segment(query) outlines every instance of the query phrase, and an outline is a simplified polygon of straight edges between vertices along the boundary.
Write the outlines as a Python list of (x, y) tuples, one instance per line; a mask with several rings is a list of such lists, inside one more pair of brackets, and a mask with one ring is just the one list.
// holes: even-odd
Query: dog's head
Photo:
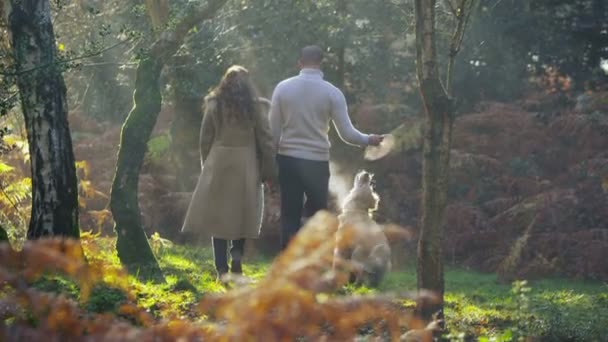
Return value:
[(350, 192), (343, 205), (343, 210), (352, 210), (373, 212), (377, 210), (379, 201), (379, 196), (374, 190), (375, 183), (373, 174), (372, 174), (364, 170), (356, 174), (354, 181), (353, 187)]
[(364, 170), (358, 172), (355, 176), (353, 187), (353, 189), (363, 188), (368, 186), (371, 188), (373, 184), (373, 179), (374, 175)]

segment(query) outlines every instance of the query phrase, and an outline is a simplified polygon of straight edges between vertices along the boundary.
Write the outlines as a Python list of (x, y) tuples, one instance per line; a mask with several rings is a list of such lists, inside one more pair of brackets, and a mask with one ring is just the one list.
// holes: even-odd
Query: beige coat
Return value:
[(257, 238), (260, 232), (263, 210), (263, 181), (276, 179), (275, 155), (267, 115), (260, 105), (255, 117), (255, 121), (252, 127), (223, 121), (220, 126), (215, 99), (207, 97), (205, 105), (205, 112), (202, 124), (200, 141), (201, 147), (201, 159), (203, 167), (186, 216), (182, 231), (226, 239)]

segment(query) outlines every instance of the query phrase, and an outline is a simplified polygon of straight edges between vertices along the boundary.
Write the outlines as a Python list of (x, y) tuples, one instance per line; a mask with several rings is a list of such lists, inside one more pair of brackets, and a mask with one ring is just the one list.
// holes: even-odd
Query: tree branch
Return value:
[(445, 0), (445, 1), (448, 5), (451, 13), (455, 16), (457, 16), (457, 11), (455, 10), (457, 10), (452, 3), (451, 0)]
[(81, 68), (90, 68), (108, 66), (113, 66), (124, 67), (128, 66), (133, 67), (138, 65), (137, 63), (133, 62), (99, 62), (97, 63), (89, 63), (80, 65)]
[(49, 67), (55, 65), (62, 65), (79, 60), (94, 57), (100, 55), (121, 45), (125, 44), (131, 40), (128, 39), (126, 40), (120, 41), (103, 49), (86, 54), (64, 60), (51, 63), (44, 64), (36, 67), (16, 72), (0, 72), (0, 75), (5, 76), (17, 76), (26, 74), (35, 71)]
[(185, 17), (176, 25), (174, 29), (163, 32), (160, 39), (153, 44), (150, 49), (150, 55), (160, 60), (164, 64), (175, 52), (182, 43), (187, 33), (199, 22), (212, 18), (215, 14), (228, 0), (209, 0), (205, 6), (195, 10)]
[(455, 59), (461, 48), (466, 28), (470, 18), (476, 0), (461, 0), (456, 17), (457, 25), (453, 33), (450, 44), (449, 57), (446, 78), (446, 90), (448, 95), (452, 96), (453, 88), (453, 74)]

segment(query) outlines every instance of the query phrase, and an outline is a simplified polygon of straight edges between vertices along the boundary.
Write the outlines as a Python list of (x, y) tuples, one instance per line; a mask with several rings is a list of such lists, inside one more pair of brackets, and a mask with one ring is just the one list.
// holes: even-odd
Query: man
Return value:
[(328, 134), (331, 120), (343, 141), (352, 145), (365, 146), (377, 146), (383, 141), (383, 136), (363, 134), (354, 128), (349, 117), (345, 97), (339, 89), (323, 79), (323, 74), (320, 69), (323, 57), (322, 49), (317, 46), (307, 46), (301, 50), (299, 60), (300, 71), (299, 75), (280, 82), (273, 91), (270, 113), (270, 125), (277, 153), (281, 199), (281, 245), (283, 249), (300, 228), (305, 194), (307, 214), (312, 215), (317, 211), (328, 208), (328, 198), (330, 146)]

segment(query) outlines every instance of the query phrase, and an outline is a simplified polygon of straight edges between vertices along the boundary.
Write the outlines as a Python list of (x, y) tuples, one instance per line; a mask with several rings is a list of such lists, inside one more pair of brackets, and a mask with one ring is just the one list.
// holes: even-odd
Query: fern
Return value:
[(11, 134), (2, 135), (2, 145), (11, 147), (8, 151), (3, 154), (3, 160), (0, 164), (0, 224), (4, 226), (11, 242), (19, 248), (25, 238), (27, 224), (29, 220), (31, 205), (31, 191), (32, 185), (31, 178), (23, 171), (26, 170), (25, 165), (29, 160), (29, 149), (25, 135)]
[(13, 167), (2, 162), (0, 162), (0, 176), (2, 176), (4, 174), (10, 173), (9, 172), (14, 170), (14, 168)]
[(21, 175), (16, 168), (5, 163), (0, 163), (0, 221), (5, 227), (10, 240), (19, 245), (25, 237), (27, 223), (29, 220), (29, 215), (31, 207), (31, 178)]
[(29, 163), (30, 160), (29, 147), (27, 140), (24, 135), (12, 134), (8, 134), (3, 137), (3, 143), (7, 146), (13, 147), (11, 152), (19, 159), (24, 163)]
[[(380, 339), (390, 336), (392, 340), (399, 340), (403, 332), (414, 329), (405, 339), (422, 335), (426, 341), (432, 334), (428, 327), (399, 304), (395, 297), (387, 295), (339, 295), (335, 293), (336, 286), (349, 276), (331, 271), (334, 241), (332, 237), (337, 229), (337, 218), (323, 213), (312, 218), (283, 254), (276, 259), (265, 278), (255, 284), (216, 294), (205, 294), (191, 318), (169, 314), (162, 321), (154, 317), (140, 305), (126, 273), (120, 270), (107, 255), (99, 253), (99, 234), (83, 233), (80, 241), (52, 239), (27, 242), (20, 252), (0, 244), (0, 290), (3, 309), (0, 324), (0, 340), (16, 341), (27, 335), (30, 340), (110, 341), (199, 341), (234, 341), (323, 340), (353, 340), (361, 334), (372, 335)], [(80, 305), (67, 297), (43, 292), (30, 284), (47, 274), (65, 275), (76, 283), (80, 292)], [(110, 307), (106, 300), (91, 300), (90, 294), (96, 290), (115, 301)], [(156, 235), (152, 240), (160, 243), (164, 240)], [(108, 284), (105, 288), (97, 286), (101, 281)], [(116, 313), (97, 314), (107, 309)], [(411, 299), (415, 299), (416, 294), (404, 294)], [(88, 263), (82, 259), (86, 252)], [(85, 312), (87, 307), (93, 311)]]

